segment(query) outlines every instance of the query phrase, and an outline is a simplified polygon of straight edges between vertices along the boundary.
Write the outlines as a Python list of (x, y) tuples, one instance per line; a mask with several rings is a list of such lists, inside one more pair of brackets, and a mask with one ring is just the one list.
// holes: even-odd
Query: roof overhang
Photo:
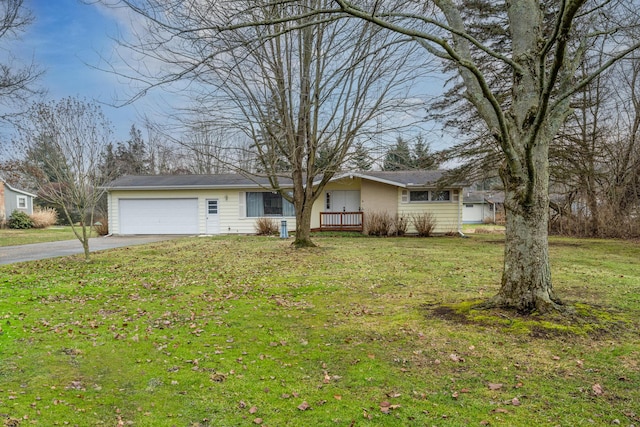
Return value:
[[(356, 178), (365, 179), (371, 181), (390, 185), (402, 188), (412, 189), (413, 188), (435, 188), (440, 186), (435, 182), (428, 182), (420, 184), (415, 184), (411, 182), (407, 183), (383, 178), (374, 175), (370, 175), (360, 172), (353, 172), (351, 173), (345, 173), (334, 176), (330, 181), (335, 181), (347, 178)], [(465, 184), (453, 183), (445, 186), (449, 188), (463, 188)], [(314, 185), (319, 184), (319, 181), (315, 181)]]
[(8, 189), (14, 192), (18, 193), (31, 197), (35, 198), (38, 197), (36, 194), (29, 193), (29, 192), (18, 189), (13, 187), (3, 180), (1, 180), (5, 185)]

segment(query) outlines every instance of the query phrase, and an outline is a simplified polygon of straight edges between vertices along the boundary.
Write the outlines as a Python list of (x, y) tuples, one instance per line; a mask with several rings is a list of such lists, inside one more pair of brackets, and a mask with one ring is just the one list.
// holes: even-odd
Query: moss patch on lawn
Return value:
[(427, 317), (435, 317), (451, 322), (469, 325), (476, 325), (499, 328), (506, 332), (521, 335), (527, 335), (538, 338), (555, 338), (588, 337), (592, 339), (604, 339), (628, 332), (633, 325), (625, 314), (614, 308), (608, 308), (581, 303), (576, 303), (571, 306), (574, 310), (567, 314), (545, 314), (521, 315), (517, 313), (496, 308), (490, 309), (476, 309), (483, 300), (470, 300), (453, 303), (441, 304), (423, 304)]

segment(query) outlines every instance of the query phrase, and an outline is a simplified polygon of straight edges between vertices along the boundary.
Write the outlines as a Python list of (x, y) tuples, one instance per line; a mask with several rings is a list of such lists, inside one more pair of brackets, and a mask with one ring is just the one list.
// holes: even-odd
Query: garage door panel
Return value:
[(120, 221), (120, 234), (198, 234), (198, 199), (120, 199), (119, 203)]

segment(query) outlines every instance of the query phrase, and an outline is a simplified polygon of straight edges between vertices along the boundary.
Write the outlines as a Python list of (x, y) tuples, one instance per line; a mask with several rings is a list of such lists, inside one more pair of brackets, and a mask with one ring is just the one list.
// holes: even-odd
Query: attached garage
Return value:
[(198, 234), (198, 198), (173, 198), (171, 199), (119, 199), (119, 212), (120, 234), (126, 235), (135, 234)]

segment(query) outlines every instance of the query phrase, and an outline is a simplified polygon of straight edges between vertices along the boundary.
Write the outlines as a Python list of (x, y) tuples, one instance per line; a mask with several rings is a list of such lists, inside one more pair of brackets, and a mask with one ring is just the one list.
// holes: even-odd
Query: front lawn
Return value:
[(12, 246), (48, 242), (77, 239), (70, 226), (54, 226), (44, 229), (27, 229), (23, 230), (9, 229), (0, 229), (0, 246)]
[(574, 317), (536, 316), (529, 318), (506, 312), (474, 311), (469, 303), (495, 294), (500, 277), (504, 236), (489, 234), (470, 237), (408, 238), (315, 237), (318, 248), (295, 251), (287, 240), (243, 236), (183, 239), (95, 253), (87, 264), (79, 256), (0, 266), (0, 416), (6, 425), (145, 426), (547, 426), (640, 425), (640, 246), (626, 242), (590, 240), (552, 239), (551, 248), (555, 286), (560, 296), (577, 307)]

